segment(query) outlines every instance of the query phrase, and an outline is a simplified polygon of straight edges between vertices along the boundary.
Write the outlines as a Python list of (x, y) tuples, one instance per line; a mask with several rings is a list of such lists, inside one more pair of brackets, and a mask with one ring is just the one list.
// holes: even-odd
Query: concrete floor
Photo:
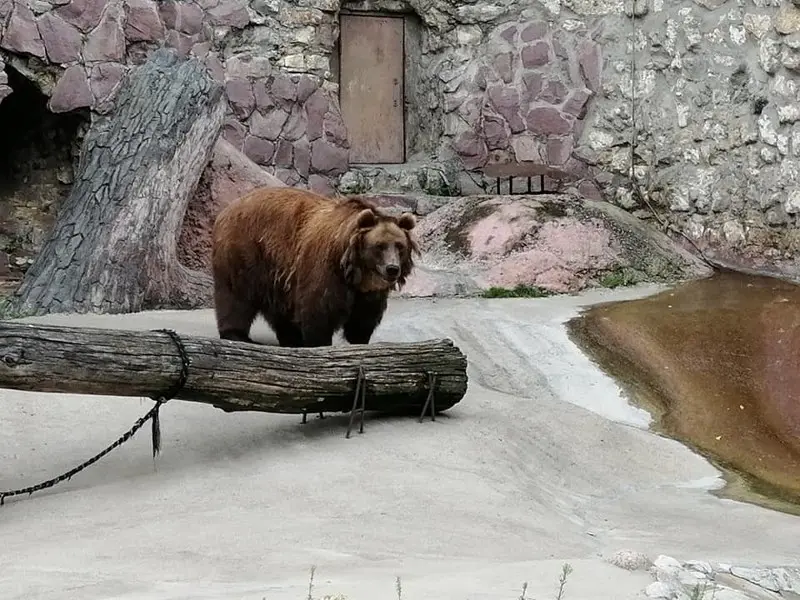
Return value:
[[(308, 596), (309, 567), (316, 565), (314, 598), (340, 594), (351, 600), (396, 599), (395, 576), (401, 578), (403, 599), (517, 599), (526, 580), (528, 598), (555, 598), (562, 562), (573, 565), (564, 596), (566, 600), (640, 597), (651, 576), (614, 567), (602, 559), (618, 550), (751, 565), (797, 564), (799, 518), (712, 496), (707, 490), (722, 483), (715, 468), (680, 444), (647, 432), (648, 414), (629, 405), (614, 382), (597, 369), (568, 339), (562, 323), (590, 303), (643, 296), (660, 288), (642, 287), (618, 291), (595, 291), (577, 296), (522, 300), (393, 300), (375, 341), (410, 341), (450, 336), (469, 358), (470, 389), (462, 401), (435, 422), (407, 418), (367, 419), (365, 434), (344, 439), (347, 415), (300, 423), (300, 417), (251, 413), (227, 414), (208, 406), (175, 401), (162, 409), (163, 451), (154, 468), (148, 428), (94, 466), (50, 490), (8, 501), (0, 510), (0, 599), (300, 599)], [(30, 393), (1, 390), (3, 413), (0, 423), (0, 489), (23, 487), (63, 472), (102, 449), (150, 408), (150, 400)], [(55, 316), (27, 321), (136, 329), (170, 327), (187, 334), (215, 336), (213, 313), (209, 310), (112, 316)], [(268, 337), (267, 327), (259, 325), (257, 336)]]

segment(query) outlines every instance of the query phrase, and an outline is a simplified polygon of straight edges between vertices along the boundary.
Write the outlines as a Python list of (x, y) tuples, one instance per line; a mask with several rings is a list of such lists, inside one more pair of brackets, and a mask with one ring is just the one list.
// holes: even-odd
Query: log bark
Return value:
[(84, 140), (75, 183), (60, 210), (53, 231), (26, 274), (12, 301), (17, 313), (35, 315), (53, 312), (95, 312), (118, 313), (160, 308), (192, 308), (208, 305), (211, 293), (210, 274), (186, 269), (177, 259), (177, 240), (187, 205), (219, 135), (227, 105), (221, 84), (216, 82), (197, 59), (181, 60), (174, 50), (164, 49), (154, 52), (144, 64), (134, 69), (120, 90), (113, 112), (96, 117)]
[[(210, 404), (229, 412), (246, 410), (281, 413), (349, 412), (352, 408), (359, 367), (363, 367), (366, 380), (366, 410), (391, 413), (421, 411), (428, 394), (428, 373), (435, 374), (434, 399), (437, 412), (450, 408), (462, 399), (467, 389), (467, 357), (448, 339), (414, 343), (354, 345), (310, 348), (286, 348), (180, 335), (190, 362), (187, 382), (175, 398)], [(0, 321), (0, 387), (28, 391), (99, 395), (155, 397), (174, 386), (180, 375), (182, 363), (175, 341), (165, 332), (68, 327)]]

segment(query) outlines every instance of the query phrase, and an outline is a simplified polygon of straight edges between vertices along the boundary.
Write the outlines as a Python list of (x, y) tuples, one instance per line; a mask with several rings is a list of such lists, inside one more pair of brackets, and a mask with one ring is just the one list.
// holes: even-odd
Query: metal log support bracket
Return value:
[[(363, 433), (364, 427), (364, 418), (366, 394), (366, 377), (363, 367), (359, 366), (354, 397), (353, 405), (350, 413), (350, 417), (347, 430), (345, 437), (349, 440), (353, 422), (357, 409), (360, 414), (360, 422), (359, 433)], [(358, 406), (360, 400), (360, 407)]]
[(435, 394), (436, 376), (434, 373), (428, 372), (428, 395), (419, 418), (419, 422), (422, 423), (424, 417), (429, 404), (430, 406), (430, 412), (431, 420), (435, 422)]
[(176, 347), (181, 362), (179, 376), (174, 385), (164, 393), (150, 396), (157, 403), (144, 416), (137, 420), (129, 430), (102, 451), (86, 461), (63, 474), (51, 479), (35, 485), (14, 490), (0, 491), (0, 506), (4, 505), (6, 498), (24, 494), (31, 495), (35, 492), (50, 488), (65, 480), (69, 480), (75, 475), (98, 461), (114, 449), (120, 446), (132, 438), (135, 434), (148, 420), (152, 420), (152, 447), (154, 460), (160, 451), (161, 445), (161, 437), (159, 411), (162, 405), (177, 395), (182, 389), (186, 383), (189, 373), (190, 360), (182, 341), (176, 332), (166, 329), (154, 330), (168, 335)]

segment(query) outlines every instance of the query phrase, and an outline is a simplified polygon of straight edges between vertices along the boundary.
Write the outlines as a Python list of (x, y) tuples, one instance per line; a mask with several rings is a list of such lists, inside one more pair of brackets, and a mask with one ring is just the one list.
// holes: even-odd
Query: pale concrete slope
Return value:
[[(627, 406), (614, 383), (596, 369), (568, 340), (561, 323), (585, 303), (640, 295), (655, 288), (530, 300), (393, 300), (377, 340), (414, 340), (444, 336), (453, 338), (470, 359), (470, 389), (464, 400), (434, 423), (405, 419), (368, 419), (365, 434), (345, 440), (346, 415), (300, 424), (300, 417), (256, 414), (226, 414), (207, 406), (173, 401), (162, 412), (163, 452), (154, 471), (147, 430), (74, 479), (49, 491), (10, 501), (0, 510), (0, 598), (161, 599), (195, 598), (258, 599), (306, 598), (310, 564), (318, 567), (314, 596), (341, 593), (350, 599), (396, 599), (394, 576), (401, 576), (404, 598), (518, 598), (523, 580), (529, 583), (528, 597), (554, 598), (561, 563), (568, 560), (575, 568), (567, 584), (566, 599), (636, 598), (652, 579), (647, 573), (622, 571), (599, 558), (620, 549), (745, 564), (792, 564), (797, 561), (798, 518), (712, 497), (703, 487), (718, 483), (716, 470), (679, 444), (646, 432), (647, 414)], [(152, 404), (138, 399), (32, 394), (3, 390), (0, 426), (0, 490), (31, 484), (64, 471), (95, 453), (128, 428)], [(31, 321), (141, 329), (168, 326), (185, 333), (215, 335), (211, 310), (182, 313), (166, 312), (121, 316), (54, 316)]]

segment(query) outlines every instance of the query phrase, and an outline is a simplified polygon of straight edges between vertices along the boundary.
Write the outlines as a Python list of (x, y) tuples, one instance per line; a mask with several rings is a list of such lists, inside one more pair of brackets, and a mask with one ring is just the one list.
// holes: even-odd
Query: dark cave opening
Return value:
[(52, 113), (47, 106), (48, 98), (36, 85), (17, 70), (6, 63), (5, 70), (12, 93), (0, 102), (0, 280), (16, 280), (23, 274), (43, 244), (53, 224), (59, 205), (69, 192), (78, 155), (82, 128), (89, 121), (88, 112)]

